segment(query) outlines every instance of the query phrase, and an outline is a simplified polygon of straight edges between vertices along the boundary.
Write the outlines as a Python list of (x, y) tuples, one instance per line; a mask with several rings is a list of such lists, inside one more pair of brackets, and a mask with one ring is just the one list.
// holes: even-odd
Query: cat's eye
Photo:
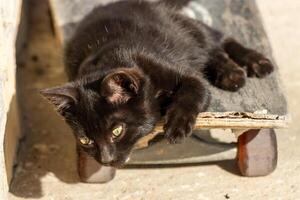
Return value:
[(85, 136), (80, 136), (79, 138), (79, 142), (83, 145), (91, 145), (95, 142), (94, 141)]
[(123, 125), (119, 125), (115, 127), (114, 127), (112, 131), (112, 135), (113, 139), (116, 139), (121, 137), (123, 132)]

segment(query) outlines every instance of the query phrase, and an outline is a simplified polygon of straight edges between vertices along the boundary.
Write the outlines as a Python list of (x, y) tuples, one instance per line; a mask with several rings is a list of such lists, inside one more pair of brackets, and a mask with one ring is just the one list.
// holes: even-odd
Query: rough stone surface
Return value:
[[(300, 51), (300, 21), (296, 20), (299, 16), (300, 2), (292, 0), (261, 0), (257, 1), (261, 10), (266, 29), (269, 36), (284, 84), (293, 118), (293, 122), (289, 130), (278, 131), (279, 160), (277, 169), (270, 176), (257, 178), (246, 178), (240, 176), (233, 160), (216, 161), (187, 165), (167, 166), (160, 168), (154, 167), (142, 168), (129, 168), (118, 171), (115, 179), (107, 184), (80, 184), (76, 175), (74, 152), (75, 146), (67, 146), (73, 142), (70, 131), (49, 105), (38, 96), (35, 89), (55, 85), (63, 82), (61, 55), (59, 45), (53, 36), (44, 18), (37, 14), (31, 23), (38, 25), (30, 34), (30, 46), (28, 46), (28, 55), (26, 59), (25, 68), (20, 69), (21, 81), (24, 87), (22, 91), (26, 92), (24, 102), (28, 103), (27, 111), (33, 111), (24, 115), (26, 127), (27, 140), (20, 154), (20, 164), (16, 171), (15, 178), (11, 188), (10, 200), (29, 199), (62, 200), (105, 199), (109, 200), (118, 199), (143, 199), (147, 200), (166, 199), (197, 199), (201, 200), (218, 199), (300, 199), (300, 153), (299, 148), (300, 140), (297, 134), (300, 130), (298, 123), (300, 116), (299, 98), (300, 94), (300, 81), (298, 52)], [(40, 12), (45, 13), (47, 9), (39, 8)], [(39, 2), (39, 0), (30, 0), (30, 2)], [(36, 60), (34, 55), (38, 55), (38, 62)], [(25, 83), (35, 83), (29, 86)], [(34, 3), (30, 9), (34, 10)]]

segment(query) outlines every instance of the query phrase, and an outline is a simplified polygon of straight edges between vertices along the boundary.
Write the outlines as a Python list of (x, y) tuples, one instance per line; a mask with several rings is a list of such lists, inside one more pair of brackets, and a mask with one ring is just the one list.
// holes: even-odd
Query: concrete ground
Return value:
[[(298, 20), (300, 7), (300, 2), (293, 0), (257, 0), (274, 52), (274, 56), (280, 68), (280, 72), (288, 99), (293, 121), (289, 129), (277, 131), (279, 154), (278, 166), (276, 171), (267, 177), (253, 178), (240, 177), (231, 160), (182, 167), (164, 168), (128, 169), (119, 170), (115, 179), (107, 184), (84, 184), (78, 182), (75, 165), (69, 163), (75, 163), (75, 146), (69, 146), (73, 139), (68, 128), (61, 119), (53, 112), (53, 108), (37, 94), (36, 89), (56, 85), (64, 82), (60, 45), (54, 36), (53, 29), (48, 23), (47, 15), (43, 14), (48, 12), (47, 4), (40, 7), (38, 12), (32, 12), (29, 20), (30, 24), (35, 24), (30, 29), (28, 38), (29, 42), (19, 62), (18, 79), (22, 114), (23, 128), (27, 136), (20, 151), (19, 165), (16, 169), (14, 180), (11, 186), (10, 200), (25, 199), (69, 200), (86, 199), (130, 200), (141, 199), (151, 200), (162, 199), (197, 199), (201, 200), (212, 199), (288, 199), (292, 200), (300, 199), (300, 151), (297, 147), (300, 143), (300, 138), (296, 135), (300, 130), (300, 126), (297, 126), (297, 120), (300, 120), (300, 108), (297, 104), (300, 96), (300, 75), (298, 66), (300, 62), (297, 55), (300, 50), (300, 20)], [(38, 0), (30, 0), (33, 11)]]

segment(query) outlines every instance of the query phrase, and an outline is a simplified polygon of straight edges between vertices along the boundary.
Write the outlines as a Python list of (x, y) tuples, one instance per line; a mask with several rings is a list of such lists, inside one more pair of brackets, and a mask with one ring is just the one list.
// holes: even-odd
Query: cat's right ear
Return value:
[(107, 75), (103, 80), (101, 84), (101, 95), (105, 97), (107, 101), (108, 102), (115, 105), (118, 105), (126, 103), (127, 101), (137, 95), (137, 94), (141, 87), (142, 81), (142, 77), (141, 72), (134, 68), (132, 69), (127, 69), (121, 68), (123, 69), (118, 69), (118, 70)]
[(78, 97), (78, 93), (76, 87), (72, 84), (67, 84), (62, 86), (51, 88), (40, 90), (40, 93), (55, 106), (58, 112), (62, 115), (64, 115), (65, 111), (68, 110), (72, 106), (76, 104)]

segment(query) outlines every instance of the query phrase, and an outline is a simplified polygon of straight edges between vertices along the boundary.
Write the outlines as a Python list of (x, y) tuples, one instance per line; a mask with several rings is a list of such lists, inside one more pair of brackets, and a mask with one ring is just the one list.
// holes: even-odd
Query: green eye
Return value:
[(91, 145), (95, 142), (94, 141), (85, 136), (81, 136), (80, 138), (79, 136), (79, 140), (81, 144), (86, 145)]
[(123, 132), (123, 127), (124, 126), (120, 125), (116, 127), (112, 130), (112, 134), (113, 138), (117, 138), (121, 136)]

